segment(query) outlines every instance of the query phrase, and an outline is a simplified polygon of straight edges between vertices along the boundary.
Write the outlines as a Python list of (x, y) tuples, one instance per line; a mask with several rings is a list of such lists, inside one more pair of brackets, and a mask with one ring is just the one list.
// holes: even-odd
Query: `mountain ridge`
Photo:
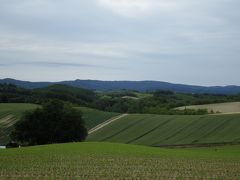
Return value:
[(60, 84), (69, 85), (75, 87), (83, 88), (88, 89), (100, 91), (115, 91), (124, 89), (129, 90), (133, 90), (142, 92), (158, 90), (158, 89), (184, 93), (199, 93), (222, 94), (236, 94), (240, 93), (240, 86), (233, 85), (225, 86), (200, 86), (196, 85), (176, 84), (167, 82), (147, 80), (143, 81), (112, 81), (90, 80), (84, 80), (78, 79), (70, 81), (46, 82), (48, 81), (39, 82), (23, 81), (10, 78), (6, 78), (4, 79), (0, 79), (0, 83), (2, 84), (4, 83), (13, 84), (20, 87), (28, 89), (34, 89), (41, 88), (56, 84)]

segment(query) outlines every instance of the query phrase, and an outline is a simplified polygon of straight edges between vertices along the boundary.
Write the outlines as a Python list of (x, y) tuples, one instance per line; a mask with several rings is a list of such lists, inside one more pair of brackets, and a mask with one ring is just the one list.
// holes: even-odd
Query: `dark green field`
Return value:
[(88, 141), (99, 141), (114, 142), (132, 144), (136, 144), (152, 146), (171, 145), (177, 145), (181, 144), (185, 145), (190, 144), (200, 144), (223, 143), (236, 143), (240, 142), (240, 114), (224, 115), (215, 115), (193, 116), (181, 116), (159, 115), (137, 115), (129, 115), (126, 117), (122, 118), (92, 134), (88, 136)]
[(238, 146), (215, 148), (181, 149), (165, 149), (131, 145), (104, 143), (71, 143), (69, 144), (60, 144), (14, 149), (0, 150), (0, 179), (88, 179), (238, 179), (240, 176), (240, 147)]

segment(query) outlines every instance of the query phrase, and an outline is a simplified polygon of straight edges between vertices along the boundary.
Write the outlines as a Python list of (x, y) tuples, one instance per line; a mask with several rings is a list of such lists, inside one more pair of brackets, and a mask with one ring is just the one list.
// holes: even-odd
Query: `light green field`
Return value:
[(212, 104), (202, 105), (186, 106), (177, 108), (177, 109), (182, 110), (186, 109), (184, 108), (191, 109), (206, 109), (210, 112), (212, 111), (216, 113), (218, 112), (221, 113), (240, 113), (240, 102), (232, 102), (230, 103), (224, 103)]
[(73, 143), (69, 144), (63, 144), (40, 146), (16, 149), (12, 149), (0, 150), (0, 179), (238, 179), (240, 176), (240, 146), (225, 147), (217, 148), (183, 149), (165, 149), (131, 145), (104, 143)]
[(83, 113), (83, 117), (85, 121), (86, 126), (88, 130), (98, 125), (111, 118), (119, 115), (121, 113), (108, 112), (100, 111), (98, 110), (85, 107), (77, 107), (77, 109), (81, 110)]
[[(23, 112), (37, 108), (39, 106), (34, 104), (14, 103), (0, 103), (0, 145), (4, 145), (9, 142), (9, 136), (13, 128), (13, 126), (20, 118), (23, 113)], [(85, 119), (86, 126), (89, 130), (90, 129), (103, 122), (115, 116), (120, 115), (117, 113), (105, 112), (83, 107), (76, 108), (80, 110), (81, 110), (83, 114), (83, 118)]]
[(132, 144), (136, 144), (152, 146), (173, 145), (177, 145), (200, 144), (223, 143), (240, 143), (240, 114), (224, 115), (213, 115), (191, 116), (181, 116), (159, 115), (152, 115), (136, 114), (134, 115), (129, 115), (112, 123), (93, 133), (88, 136), (88, 141), (97, 141), (114, 142)]

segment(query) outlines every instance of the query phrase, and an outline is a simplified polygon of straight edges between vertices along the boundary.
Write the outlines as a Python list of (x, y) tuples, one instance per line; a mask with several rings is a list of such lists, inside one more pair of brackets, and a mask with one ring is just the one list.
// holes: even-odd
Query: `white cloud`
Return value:
[(129, 17), (138, 17), (146, 15), (150, 15), (156, 11), (165, 11), (174, 10), (177, 6), (176, 2), (172, 0), (167, 0), (169, 1), (163, 0), (99, 0), (99, 3), (104, 7), (112, 11), (113, 12), (118, 14), (122, 16)]

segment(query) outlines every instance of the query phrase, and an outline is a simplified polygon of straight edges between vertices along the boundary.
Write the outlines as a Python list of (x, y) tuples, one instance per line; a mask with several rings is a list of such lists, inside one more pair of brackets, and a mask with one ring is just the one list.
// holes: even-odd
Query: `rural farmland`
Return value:
[(0, 180), (79, 180), (240, 180), (240, 78), (240, 0), (205, 0), (201, 1), (187, 0), (63, 0), (0, 0), (0, 176)]
[(87, 129), (89, 130), (109, 119), (110, 119), (119, 115), (121, 113), (107, 112), (106, 112), (90, 108), (84, 107), (76, 107), (76, 109), (79, 109), (83, 114), (83, 118), (84, 118)]
[[(39, 105), (23, 103), (0, 103), (0, 145), (4, 145), (9, 142), (9, 136), (13, 128), (13, 125), (18, 121), (25, 111), (30, 111), (35, 109), (40, 106)], [(90, 129), (107, 120), (111, 118), (119, 115), (119, 113), (105, 112), (85, 107), (75, 107), (83, 113), (83, 117), (85, 120), (85, 124), (87, 129)]]
[(131, 144), (135, 144), (151, 146), (178, 145), (186, 145), (209, 144), (213, 144), (217, 143), (221, 144), (228, 143), (240, 143), (240, 114), (226, 115), (212, 115), (192, 116), (150, 115), (136, 114), (132, 114), (125, 117), (114, 122), (94, 133), (89, 135), (87, 141), (96, 141), (113, 142)]

